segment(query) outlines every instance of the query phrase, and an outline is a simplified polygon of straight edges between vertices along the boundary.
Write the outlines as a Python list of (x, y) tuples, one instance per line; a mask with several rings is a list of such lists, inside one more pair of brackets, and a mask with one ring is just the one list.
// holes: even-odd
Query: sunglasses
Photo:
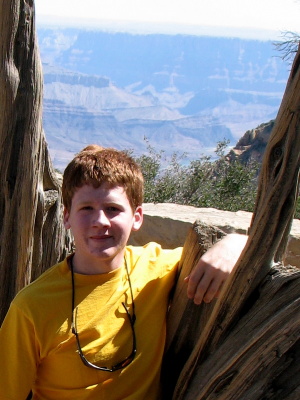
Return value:
[(126, 312), (127, 317), (130, 324), (132, 335), (132, 350), (129, 356), (125, 358), (125, 359), (110, 367), (102, 367), (94, 364), (87, 360), (82, 350), (77, 329), (77, 317), (78, 307), (75, 308), (75, 287), (73, 265), (71, 257), (69, 261), (71, 271), (72, 281), (72, 311), (71, 328), (72, 332), (75, 336), (77, 344), (77, 349), (81, 360), (85, 366), (98, 370), (102, 371), (111, 372), (127, 367), (131, 363), (135, 357), (137, 349), (136, 348), (136, 337), (134, 328), (134, 324), (136, 320), (135, 307), (133, 297), (132, 287), (129, 273), (127, 263), (125, 257), (125, 267), (128, 279), (129, 286), (131, 295), (132, 305), (132, 310), (133, 314), (131, 315), (129, 311), (124, 302), (122, 304)]

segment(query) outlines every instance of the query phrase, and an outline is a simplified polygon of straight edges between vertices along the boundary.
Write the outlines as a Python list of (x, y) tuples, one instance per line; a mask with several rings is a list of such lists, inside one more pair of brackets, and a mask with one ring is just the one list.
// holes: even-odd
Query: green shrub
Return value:
[(225, 210), (236, 211), (240, 210), (253, 211), (257, 189), (257, 178), (259, 167), (258, 163), (251, 161), (244, 165), (238, 160), (232, 161), (224, 154), (229, 142), (225, 140), (218, 143), (215, 152), (218, 159), (214, 160), (209, 156), (201, 156), (198, 160), (194, 160), (185, 165), (185, 154), (181, 155), (175, 153), (168, 159), (163, 152), (156, 152), (154, 148), (148, 144), (148, 154), (141, 156), (135, 159), (141, 166), (145, 180), (145, 202), (161, 203), (166, 202), (196, 206), (197, 207), (211, 207)]

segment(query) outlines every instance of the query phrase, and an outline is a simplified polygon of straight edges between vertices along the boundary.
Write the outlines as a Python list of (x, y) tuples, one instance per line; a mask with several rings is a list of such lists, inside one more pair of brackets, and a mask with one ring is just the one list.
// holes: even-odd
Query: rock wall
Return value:
[[(246, 234), (251, 223), (252, 213), (243, 211), (233, 212), (219, 210), (212, 208), (199, 208), (167, 203), (160, 203), (158, 204), (148, 203), (144, 205), (144, 222), (141, 229), (137, 232), (132, 233), (129, 243), (135, 245), (143, 245), (151, 241), (159, 242), (163, 248), (174, 248), (183, 245), (189, 229), (196, 220), (200, 220), (207, 224), (215, 226), (226, 233), (239, 233)], [(300, 221), (295, 219), (291, 231), (285, 259), (283, 263), (300, 267)]]

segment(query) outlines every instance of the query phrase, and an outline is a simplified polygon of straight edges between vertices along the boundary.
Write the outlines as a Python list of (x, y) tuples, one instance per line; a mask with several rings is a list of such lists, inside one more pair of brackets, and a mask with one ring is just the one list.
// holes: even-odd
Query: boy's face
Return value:
[(107, 272), (119, 267), (123, 264), (124, 250), (132, 230), (138, 230), (142, 223), (143, 218), (142, 207), (139, 207), (133, 212), (126, 194), (123, 187), (119, 186), (109, 187), (108, 183), (103, 183), (98, 189), (90, 185), (84, 185), (76, 190), (72, 199), (71, 210), (64, 210), (64, 222), (66, 229), (71, 229), (74, 237), (76, 249), (74, 259), (74, 267), (77, 272), (89, 274)]

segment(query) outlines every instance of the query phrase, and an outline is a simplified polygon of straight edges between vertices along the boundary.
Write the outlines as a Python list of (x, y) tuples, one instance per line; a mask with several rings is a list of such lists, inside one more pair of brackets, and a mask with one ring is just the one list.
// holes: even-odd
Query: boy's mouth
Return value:
[(93, 240), (97, 240), (100, 241), (110, 239), (114, 236), (111, 235), (93, 235), (89, 237)]

